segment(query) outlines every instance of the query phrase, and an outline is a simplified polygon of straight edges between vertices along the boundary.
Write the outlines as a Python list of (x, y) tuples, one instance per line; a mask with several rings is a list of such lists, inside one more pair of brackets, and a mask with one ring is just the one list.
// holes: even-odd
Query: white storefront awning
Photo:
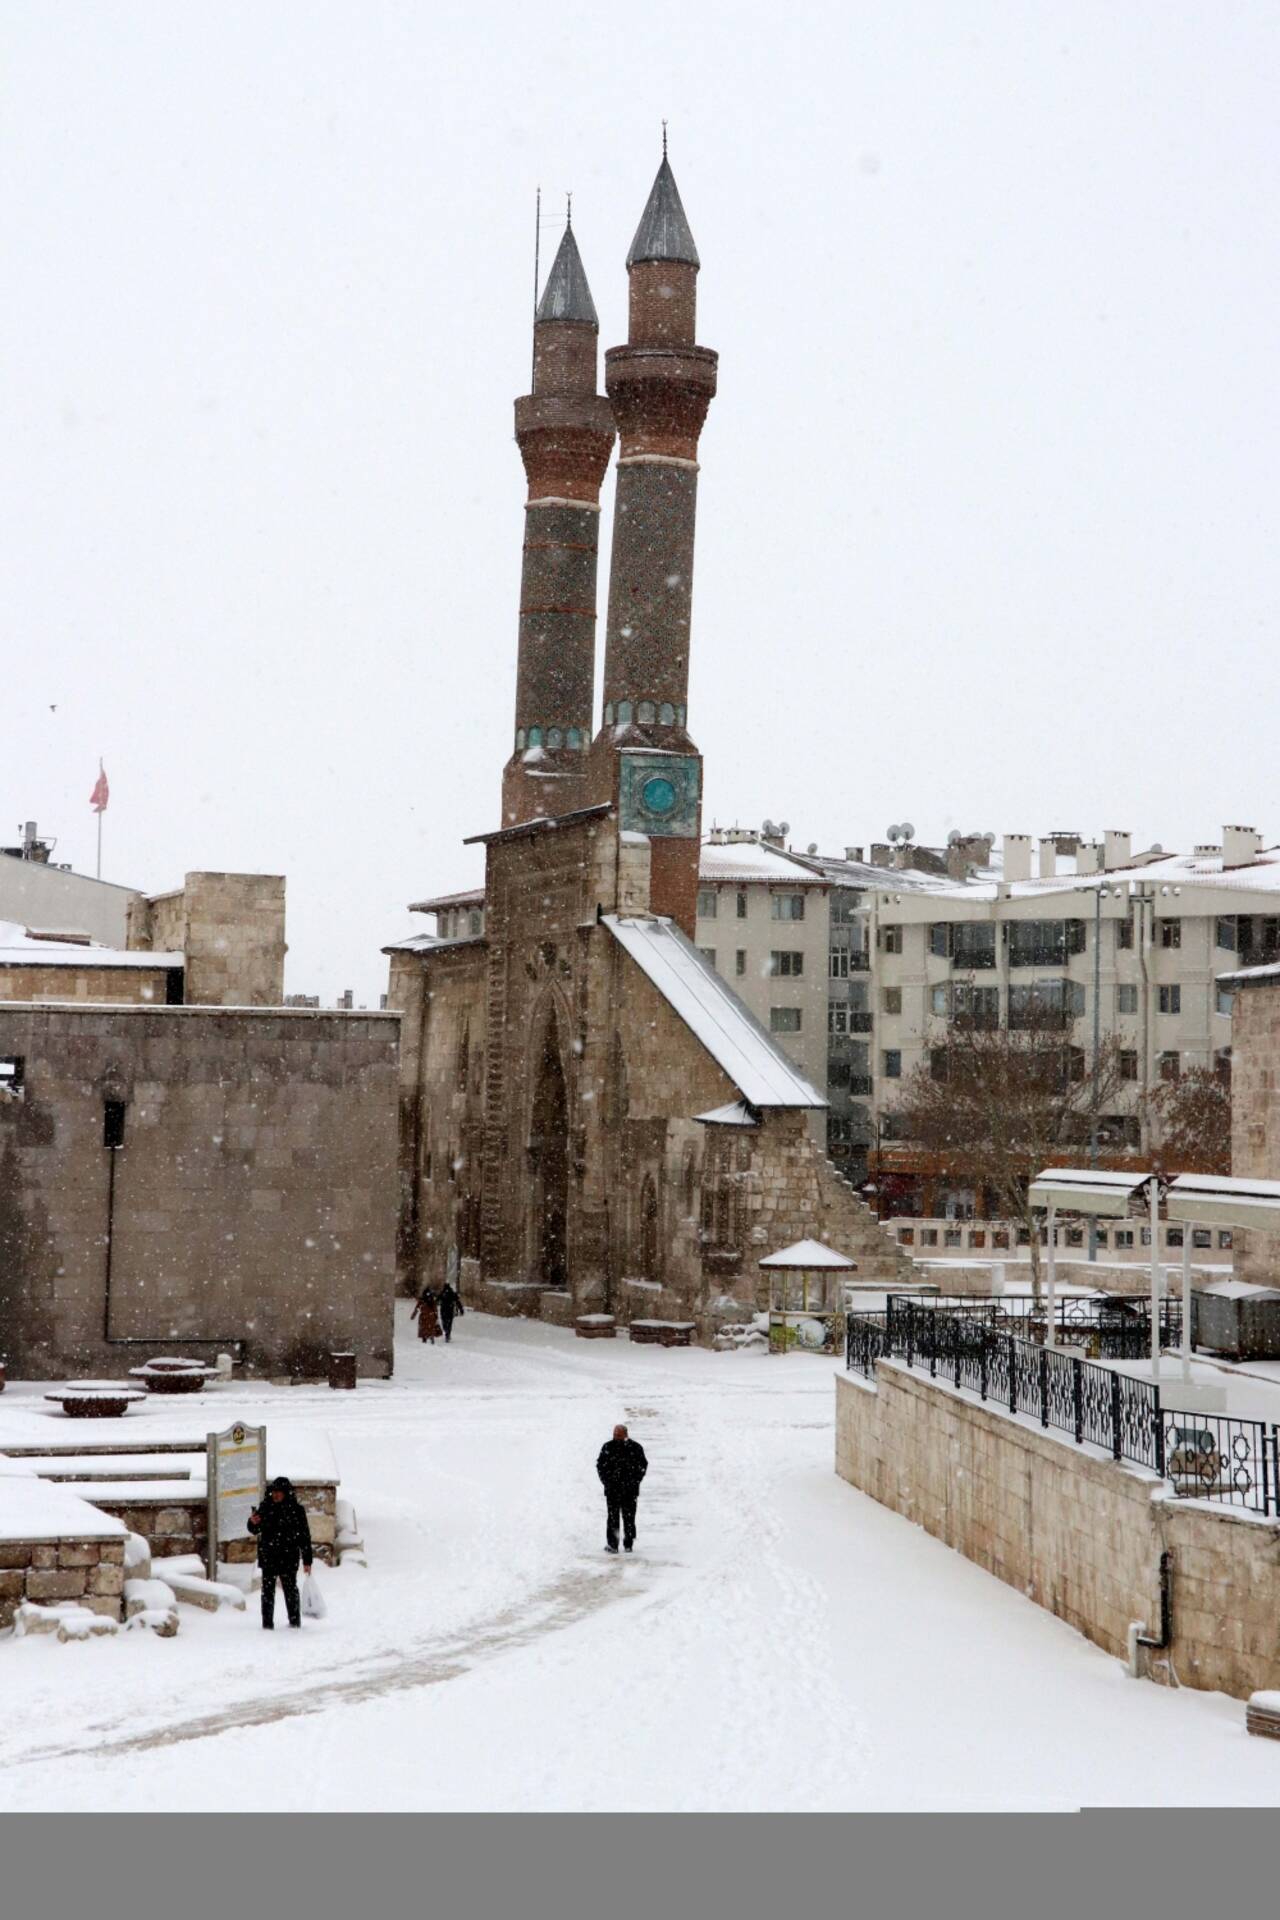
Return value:
[(1146, 1187), (1151, 1176), (1148, 1172), (1104, 1172), (1096, 1169), (1048, 1168), (1038, 1174), (1028, 1190), (1032, 1206), (1101, 1216), (1120, 1217), (1127, 1215), (1132, 1201)]
[(1280, 1231), (1280, 1181), (1182, 1173), (1172, 1181), (1166, 1195), (1166, 1216), (1168, 1220), (1197, 1224), (1234, 1226), (1272, 1232)]

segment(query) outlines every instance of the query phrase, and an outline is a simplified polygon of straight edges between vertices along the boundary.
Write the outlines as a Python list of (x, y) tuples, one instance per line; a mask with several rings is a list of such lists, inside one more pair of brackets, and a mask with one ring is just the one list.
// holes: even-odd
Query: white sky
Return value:
[(374, 997), (386, 981), (380, 944), (411, 929), (406, 901), (481, 876), (462, 835), (493, 828), (511, 733), (523, 489), (510, 403), (528, 385), (533, 187), (544, 185), (544, 267), (560, 230), (556, 195), (567, 186), (606, 346), (625, 338), (625, 254), (671, 121), (672, 160), (702, 257), (699, 339), (721, 351), (721, 389), (704, 432), (690, 726), (706, 757), (707, 822), (786, 817), (797, 843), (867, 841), (907, 817), (920, 832), (1125, 828), (1178, 847), (1244, 821), (1280, 840), (1274, 778), (1280, 470), (1276, 369), (1279, 12), (1248, 0), (986, 0), (501, 5), (61, 0), (58, 7), (0, 3), (0, 583), (7, 813), (58, 835), (57, 857), (93, 871), (91, 790), (101, 752), (112, 782), (104, 873), (155, 890), (202, 866), (288, 874), (291, 990)]

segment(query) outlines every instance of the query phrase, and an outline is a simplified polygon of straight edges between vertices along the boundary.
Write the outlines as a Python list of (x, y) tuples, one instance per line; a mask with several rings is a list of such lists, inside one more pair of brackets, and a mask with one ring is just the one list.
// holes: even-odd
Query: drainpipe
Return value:
[(1130, 1622), (1127, 1632), (1127, 1663), (1130, 1677), (1140, 1678), (1138, 1648), (1167, 1652), (1172, 1642), (1172, 1553), (1167, 1549), (1161, 1552), (1159, 1566), (1160, 1600), (1160, 1636), (1147, 1634), (1145, 1621)]

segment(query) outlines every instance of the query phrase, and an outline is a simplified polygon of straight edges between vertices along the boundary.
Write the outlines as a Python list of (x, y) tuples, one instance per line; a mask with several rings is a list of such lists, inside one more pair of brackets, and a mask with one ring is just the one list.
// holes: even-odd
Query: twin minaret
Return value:
[[(692, 929), (700, 822), (700, 761), (687, 732), (689, 647), (699, 436), (716, 384), (717, 355), (695, 344), (697, 251), (665, 153), (627, 258), (629, 289), (628, 341), (606, 353), (606, 398), (596, 393), (597, 316), (572, 228), (566, 228), (535, 315), (533, 391), (515, 404), (516, 435), (528, 481), (521, 593), (514, 751), (503, 776), (503, 826), (509, 827), (603, 801), (617, 806), (622, 827), (643, 830), (654, 844), (654, 907)], [(619, 441), (601, 727), (592, 742), (599, 494), (616, 431)]]

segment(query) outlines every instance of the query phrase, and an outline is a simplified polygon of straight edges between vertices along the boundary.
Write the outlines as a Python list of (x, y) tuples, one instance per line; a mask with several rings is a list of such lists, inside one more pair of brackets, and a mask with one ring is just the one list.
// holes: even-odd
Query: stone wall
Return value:
[(283, 876), (216, 872), (187, 873), (183, 889), (146, 899), (141, 896), (129, 905), (128, 946), (135, 950), (183, 952), (186, 958), (185, 995), (188, 1004), (252, 1007), (281, 1005), (284, 993), (285, 927), (285, 882)]
[[(355, 1350), (363, 1375), (387, 1375), (392, 1361), (396, 1194), (397, 1018), (386, 1014), (234, 1011), (186, 1007), (99, 1009), (0, 1006), (0, 1053), (25, 1059), (24, 1092), (0, 1101), (0, 1336), (13, 1377), (113, 1376), (158, 1352), (235, 1352), (249, 1372), (294, 1377), (322, 1375), (329, 1350)], [(106, 1101), (123, 1105), (123, 1146), (104, 1145)]]
[(62, 1541), (0, 1541), (0, 1630), (11, 1626), (18, 1607), (25, 1601), (41, 1603), (74, 1601), (89, 1610), (118, 1621), (123, 1619), (124, 1539)]
[(1072, 1625), (1114, 1656), (1125, 1657), (1128, 1624), (1135, 1619), (1160, 1632), (1159, 1562), (1163, 1549), (1173, 1554), (1172, 1646), (1143, 1656), (1151, 1678), (1246, 1697), (1257, 1689), (1280, 1687), (1280, 1527), (1223, 1508), (1181, 1502), (1154, 1476), (1098, 1456), (891, 1362), (880, 1362), (875, 1387), (851, 1374), (836, 1381), (836, 1472)]
[[(1280, 1179), (1280, 979), (1263, 979), (1236, 990), (1232, 1013), (1232, 1175), (1238, 1178)], [(1271, 1287), (1280, 1286), (1280, 1236), (1237, 1230), (1234, 1236), (1233, 1266), (1236, 1278)]]
[(28, 966), (0, 965), (0, 1001), (22, 1002), (71, 1001), (100, 1004), (115, 1003), (165, 1006), (167, 997), (168, 970), (162, 967), (77, 965), (74, 958), (75, 948), (68, 946), (66, 964)]
[[(127, 1498), (99, 1498), (86, 1488), (83, 1494), (100, 1511), (119, 1519), (132, 1531), (147, 1540), (154, 1560), (193, 1554), (206, 1556), (208, 1541), (208, 1503), (203, 1489), (187, 1497), (147, 1498), (145, 1481)], [(295, 1484), (295, 1492), (307, 1513), (316, 1558), (331, 1564), (335, 1563), (336, 1515), (336, 1487), (332, 1484)], [(241, 1539), (219, 1543), (221, 1559), (229, 1564), (253, 1562), (256, 1558), (256, 1541), (247, 1534)]]

